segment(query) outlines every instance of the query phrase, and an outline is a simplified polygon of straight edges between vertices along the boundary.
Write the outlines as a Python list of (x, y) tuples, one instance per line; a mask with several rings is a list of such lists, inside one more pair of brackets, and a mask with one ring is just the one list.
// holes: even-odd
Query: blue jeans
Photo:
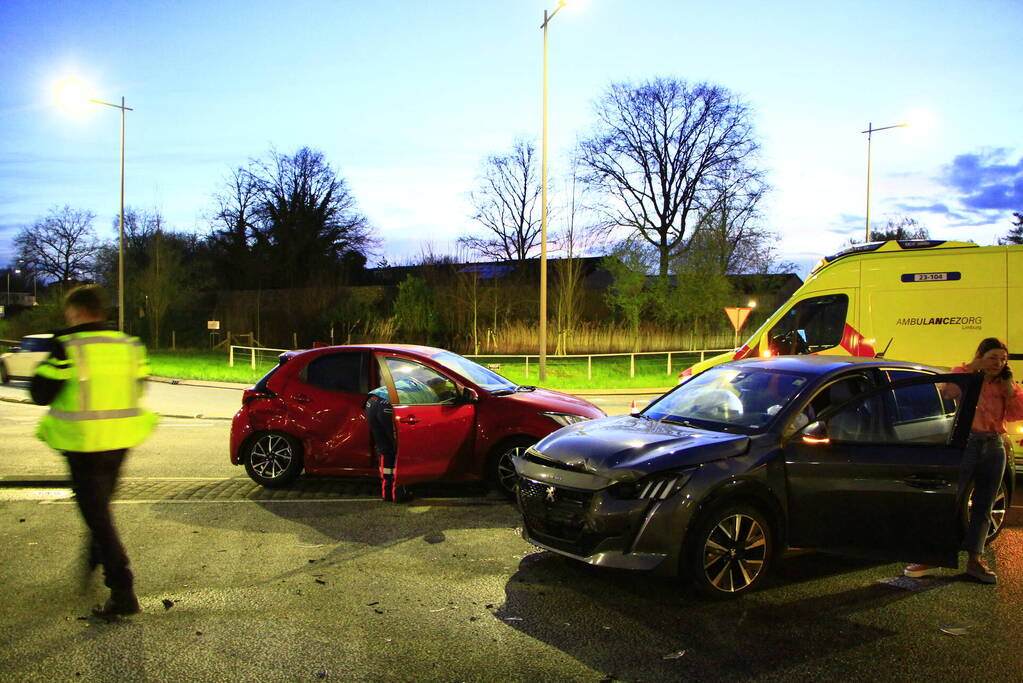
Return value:
[(972, 553), (982, 553), (990, 527), (992, 507), (1004, 472), (1006, 458), (1003, 440), (1000, 434), (990, 433), (970, 433), (961, 466), (959, 481), (960, 491), (965, 491), (972, 479), (974, 486), (971, 510), (962, 549)]

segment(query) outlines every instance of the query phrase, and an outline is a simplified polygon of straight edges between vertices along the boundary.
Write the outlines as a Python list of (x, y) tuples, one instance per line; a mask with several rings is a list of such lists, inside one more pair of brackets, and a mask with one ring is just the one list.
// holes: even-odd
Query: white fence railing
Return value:
[[(601, 358), (616, 357), (620, 358), (629, 357), (630, 379), (635, 377), (637, 356), (661, 356), (666, 355), (666, 375), (672, 375), (672, 356), (694, 356), (699, 354), (700, 361), (705, 360), (707, 354), (716, 355), (732, 349), (700, 349), (694, 350), (660, 351), (621, 353), (589, 354), (572, 354), (550, 355), (546, 356), (548, 361), (560, 359), (587, 358), (587, 380), (592, 379), (592, 358)], [(498, 355), (472, 355), (466, 354), (465, 358), (476, 359), (498, 358), (505, 359), (524, 359), (525, 369), (525, 377), (529, 376), (530, 359), (536, 359), (533, 366), (538, 366), (539, 360), (539, 354), (525, 355), (502, 354)]]
[(250, 355), (250, 365), (252, 369), (256, 369), (257, 365), (257, 355), (266, 355), (262, 352), (275, 352), (278, 354), (291, 350), (289, 349), (277, 349), (260, 347), (231, 345), (229, 348), (229, 367), (234, 367), (235, 363), (236, 349), (243, 352), (248, 351), (249, 353), (244, 355)]
[[(620, 353), (547, 355), (548, 361), (563, 359), (576, 359), (587, 358), (587, 379), (592, 379), (593, 358), (629, 357), (630, 378), (635, 377), (637, 356), (666, 356), (665, 375), (672, 375), (672, 357), (687, 356), (692, 357), (698, 355), (700, 361), (704, 361), (708, 354), (716, 355), (732, 349), (698, 349), (694, 350), (659, 351)], [(229, 346), (229, 366), (234, 367), (237, 352), (248, 357), (252, 369), (257, 368), (257, 357), (273, 353), (278, 354), (290, 350), (247, 346), (233, 346)], [(465, 354), (466, 358), (482, 360), (485, 365), (487, 359), (508, 359), (513, 362), (520, 359), (524, 359), (525, 375), (528, 378), (530, 371), (530, 362), (532, 358), (534, 367), (538, 366), (539, 354), (499, 354), (475, 355)]]

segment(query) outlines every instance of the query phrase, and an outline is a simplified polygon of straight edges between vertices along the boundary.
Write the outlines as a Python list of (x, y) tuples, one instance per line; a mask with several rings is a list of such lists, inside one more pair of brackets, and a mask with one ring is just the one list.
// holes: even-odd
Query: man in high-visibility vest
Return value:
[(75, 287), (64, 299), (64, 314), (69, 327), (54, 334), (49, 357), (36, 368), (30, 387), (33, 402), (51, 407), (38, 425), (37, 436), (66, 456), (77, 504), (90, 533), (86, 570), (86, 578), (99, 565), (103, 566), (105, 583), (112, 593), (106, 603), (93, 608), (93, 614), (104, 617), (135, 614), (141, 611), (134, 589), (134, 581), (127, 554), (114, 527), (109, 503), (116, 486), (121, 465), (128, 449), (139, 444), (149, 435), (155, 424), (155, 415), (142, 409), (139, 398), (149, 369), (145, 348), (138, 339), (109, 328), (104, 294), (97, 285)]

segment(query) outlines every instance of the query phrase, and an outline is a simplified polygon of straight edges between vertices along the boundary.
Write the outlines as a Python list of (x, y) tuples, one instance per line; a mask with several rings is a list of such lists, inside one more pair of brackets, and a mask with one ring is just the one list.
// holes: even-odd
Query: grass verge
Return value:
[[(626, 356), (610, 357), (595, 357), (588, 363), (586, 358), (548, 358), (547, 379), (542, 385), (547, 388), (567, 391), (642, 388), (668, 388), (675, 384), (679, 373), (700, 359), (699, 354), (672, 354), (669, 374), (666, 354), (635, 356), (634, 374), (630, 366), (630, 358)], [(276, 364), (276, 356), (257, 356), (254, 370), (251, 365), (252, 357), (236, 358), (235, 367), (228, 367), (228, 359), (225, 354), (193, 351), (155, 351), (150, 353), (152, 375), (184, 379), (248, 383), (254, 383)], [(522, 356), (478, 358), (480, 363), (519, 384), (539, 384), (537, 359), (531, 358), (527, 366)]]

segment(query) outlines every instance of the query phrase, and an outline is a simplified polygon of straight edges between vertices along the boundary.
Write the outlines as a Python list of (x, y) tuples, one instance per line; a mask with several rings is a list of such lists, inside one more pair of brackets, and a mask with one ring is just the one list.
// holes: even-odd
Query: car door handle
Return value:
[(309, 397), (303, 394), (296, 394), (293, 398), (296, 402), (301, 403), (308, 403), (312, 400)]
[(905, 479), (903, 482), (912, 487), (922, 489), (935, 489), (944, 488), (950, 486), (950, 482), (943, 479), (924, 476), (912, 476)]
[(401, 416), (398, 421), (404, 424), (416, 424), (418, 421), (414, 415)]

